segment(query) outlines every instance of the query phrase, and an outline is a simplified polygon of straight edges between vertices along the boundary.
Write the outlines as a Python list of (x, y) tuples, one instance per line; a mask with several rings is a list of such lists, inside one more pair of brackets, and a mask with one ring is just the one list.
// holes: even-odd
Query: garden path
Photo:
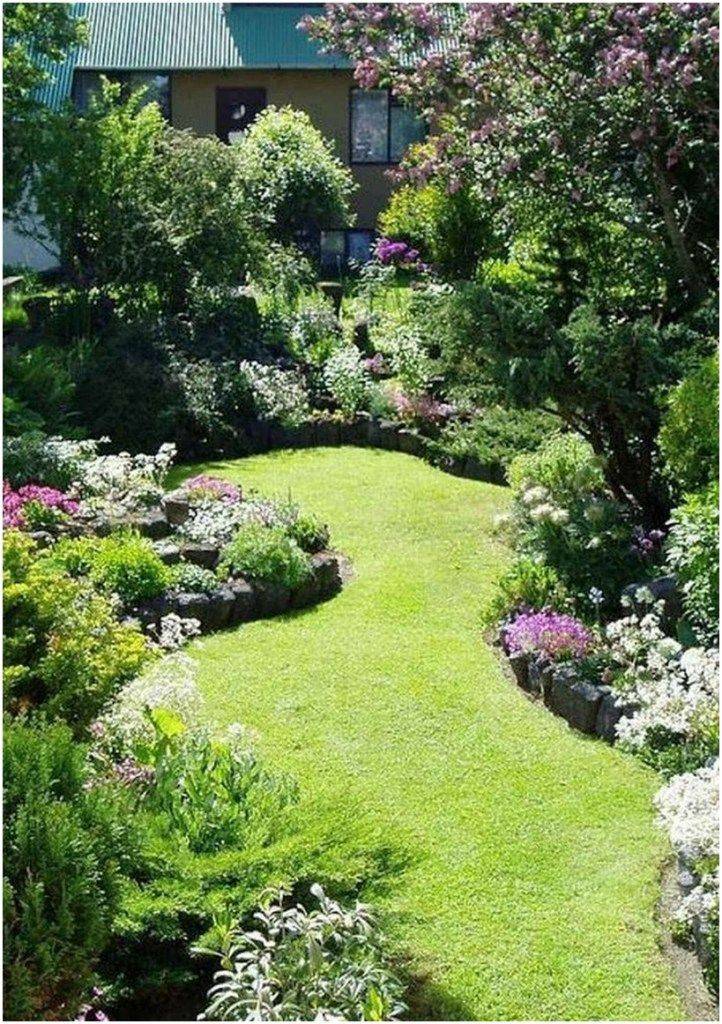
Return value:
[(651, 799), (659, 781), (633, 758), (574, 732), (509, 684), (496, 653), (483, 642), (478, 619), (480, 604), (509, 557), (492, 532), (493, 520), (508, 504), (506, 489), (449, 476), (410, 456), (366, 449), (339, 448), (280, 452), (202, 467), (268, 494), (291, 495), (331, 524), (333, 542), (353, 559), (355, 577), (338, 597), (320, 606), (204, 639), (194, 652), (210, 717), (218, 724), (239, 720), (257, 730), (265, 757), (298, 777), (310, 828), (371, 846), (381, 838), (393, 848), (386, 885), (371, 885), (373, 899), (388, 913), (392, 939), (407, 953), (418, 984), (412, 1011), (417, 1019), (681, 1019), (680, 1001), (658, 946), (654, 912), (665, 845), (654, 826)]

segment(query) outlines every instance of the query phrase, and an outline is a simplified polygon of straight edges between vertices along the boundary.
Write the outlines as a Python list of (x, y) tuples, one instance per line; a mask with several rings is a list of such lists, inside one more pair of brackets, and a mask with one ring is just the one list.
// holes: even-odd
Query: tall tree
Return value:
[(71, 5), (66, 3), (5, 3), (3, 7), (3, 68), (4, 192), (5, 210), (12, 210), (21, 196), (32, 167), (36, 160), (45, 127), (43, 108), (37, 97), (37, 89), (50, 79), (52, 63), (62, 61), (73, 46), (84, 42), (87, 37), (86, 23), (72, 14)]

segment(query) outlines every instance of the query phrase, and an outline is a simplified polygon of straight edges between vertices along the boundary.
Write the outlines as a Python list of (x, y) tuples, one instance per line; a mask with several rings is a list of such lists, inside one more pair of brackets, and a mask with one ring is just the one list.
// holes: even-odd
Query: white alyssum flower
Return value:
[(98, 734), (102, 735), (101, 745), (113, 753), (115, 757), (131, 756), (138, 741), (150, 742), (153, 737), (153, 727), (147, 716), (147, 709), (164, 708), (173, 712), (189, 727), (199, 724), (203, 701), (196, 679), (197, 673), (195, 662), (186, 654), (177, 651), (155, 662), (141, 674), (123, 687), (100, 716), (96, 724)]
[(690, 866), (705, 858), (719, 858), (719, 766), (716, 760), (712, 765), (673, 777), (654, 797), (660, 824), (667, 830), (672, 847), (683, 863)]
[(173, 613), (169, 613), (161, 618), (158, 628), (153, 630), (155, 644), (163, 650), (168, 652), (178, 650), (194, 637), (199, 636), (201, 632), (200, 621), (191, 617), (185, 618)]

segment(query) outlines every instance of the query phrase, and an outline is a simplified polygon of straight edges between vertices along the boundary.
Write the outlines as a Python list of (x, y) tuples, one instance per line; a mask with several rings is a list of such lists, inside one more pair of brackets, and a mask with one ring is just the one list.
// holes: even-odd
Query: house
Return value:
[(423, 137), (423, 125), (410, 110), (394, 102), (387, 91), (356, 89), (348, 60), (322, 52), (298, 25), (303, 16), (322, 12), (322, 4), (170, 2), (74, 3), (74, 10), (89, 22), (89, 42), (53, 70), (52, 81), (43, 88), (42, 99), (54, 108), (71, 98), (81, 110), (103, 75), (132, 87), (145, 85), (172, 125), (231, 143), (266, 105), (288, 105), (306, 111), (317, 128), (334, 143), (338, 156), (349, 165), (359, 186), (354, 198), (355, 226), (347, 231), (323, 231), (320, 236), (321, 256), (332, 265), (348, 258), (364, 258), (373, 235), (377, 217), (392, 189), (386, 170), (399, 161), (408, 144)]

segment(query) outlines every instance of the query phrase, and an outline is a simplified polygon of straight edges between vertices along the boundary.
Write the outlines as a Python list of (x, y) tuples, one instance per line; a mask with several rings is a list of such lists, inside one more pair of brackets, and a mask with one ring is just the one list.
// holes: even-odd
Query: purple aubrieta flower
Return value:
[(242, 493), (241, 488), (220, 478), (205, 474), (200, 474), (185, 481), (182, 488), (191, 498), (204, 499), (217, 499), (229, 503), (234, 503), (242, 501)]
[(572, 658), (584, 658), (594, 645), (594, 637), (590, 630), (580, 621), (572, 616), (552, 611), (547, 610), (521, 614), (503, 629), (504, 646), (509, 654), (525, 653), (538, 655), (547, 660), (556, 661)]
[(77, 514), (79, 507), (78, 502), (57, 489), (35, 484), (28, 484), (14, 490), (7, 480), (3, 482), (3, 526), (13, 528), (21, 528), (25, 525), (24, 508), (29, 502), (36, 502), (48, 509), (52, 509), (70, 516)]

